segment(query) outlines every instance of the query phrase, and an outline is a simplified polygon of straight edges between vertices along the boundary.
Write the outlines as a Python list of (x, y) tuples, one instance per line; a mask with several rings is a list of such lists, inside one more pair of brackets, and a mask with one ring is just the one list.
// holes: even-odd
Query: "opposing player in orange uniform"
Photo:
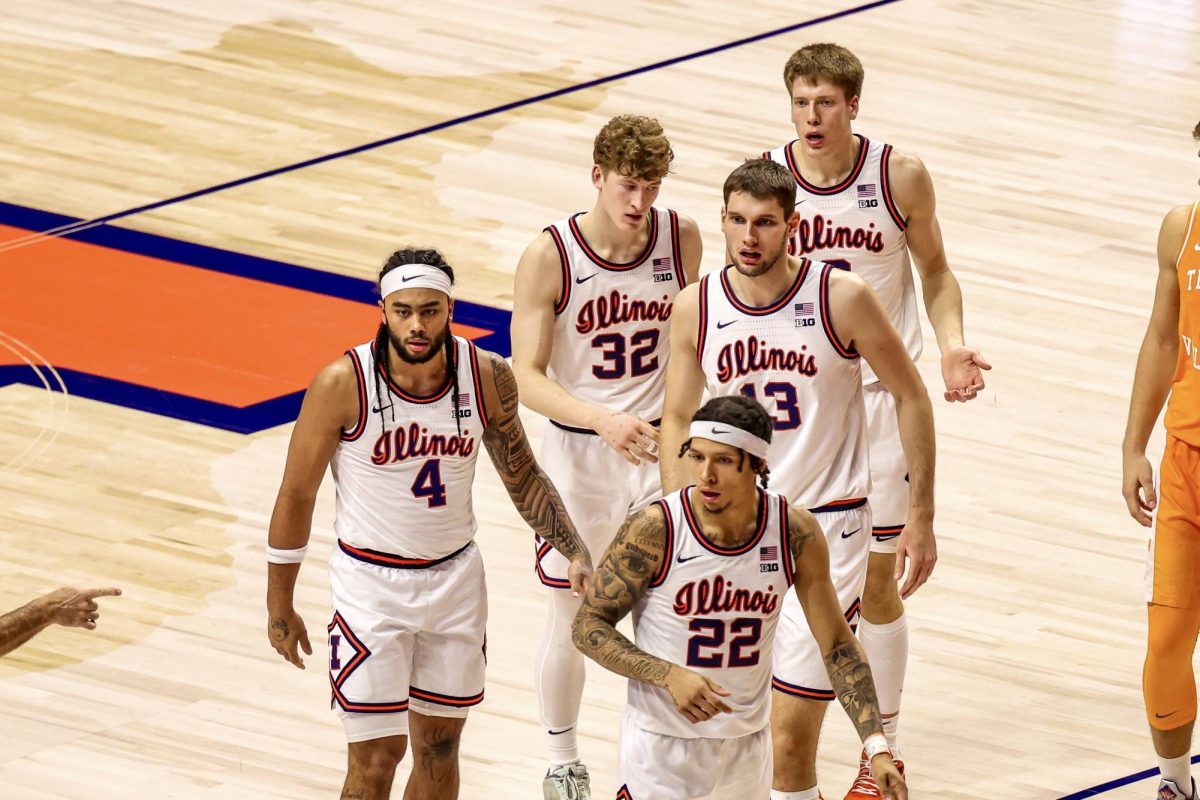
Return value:
[[(1130, 513), (1142, 526), (1151, 527), (1151, 512), (1157, 511), (1151, 536), (1145, 586), (1149, 622), (1148, 643), (1143, 678), (1145, 705), (1162, 776), (1156, 796), (1159, 800), (1196, 800), (1196, 785), (1190, 774), (1190, 747), (1197, 706), (1192, 658), (1200, 626), (1200, 487), (1200, 202), (1174, 208), (1164, 219), (1158, 239), (1159, 274), (1151, 320), (1139, 354), (1123, 446), (1123, 492)], [(1145, 455), (1147, 439), (1169, 392), (1166, 419), (1167, 441), (1156, 494), (1152, 467)], [(1192, 136), (1200, 141), (1199, 123)]]

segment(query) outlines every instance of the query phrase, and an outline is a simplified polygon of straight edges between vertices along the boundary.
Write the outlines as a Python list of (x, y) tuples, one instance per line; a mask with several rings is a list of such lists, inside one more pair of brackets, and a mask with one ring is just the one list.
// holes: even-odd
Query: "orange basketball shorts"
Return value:
[(1159, 478), (1158, 505), (1153, 532), (1151, 536), (1145, 586), (1145, 598), (1148, 602), (1177, 608), (1200, 609), (1200, 448), (1168, 435)]

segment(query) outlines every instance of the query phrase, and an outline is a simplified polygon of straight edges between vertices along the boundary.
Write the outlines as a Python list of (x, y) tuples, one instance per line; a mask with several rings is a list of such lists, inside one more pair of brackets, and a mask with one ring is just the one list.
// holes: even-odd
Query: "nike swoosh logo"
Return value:
[(1200, 243), (1197, 243), (1194, 248), (1196, 250), (1194, 251), (1200, 252)]
[(1155, 716), (1156, 718), (1161, 719), (1165, 718), (1177, 713), (1178, 709), (1177, 710), (1170, 712), (1166, 714), (1160, 714), (1156, 713)]
[(402, 277), (402, 282), (408, 282), (415, 279), (416, 279), (422, 276), (409, 276), (407, 277)]
[(718, 435), (730, 433), (728, 432), (730, 431), (722, 430), (714, 426), (711, 428), (711, 432)]
[(383, 408), (376, 406), (372, 406), (372, 412), (375, 413), (381, 413), (383, 409)]
[(847, 539), (851, 537), (860, 532), (862, 529), (861, 527), (855, 530), (848, 533), (843, 532), (840, 538)]
[(560, 735), (568, 732), (572, 730), (575, 726), (570, 726), (558, 731), (550, 730), (547, 732), (551, 735)]
[(797, 199), (795, 203), (795, 205), (799, 205), (804, 203), (805, 201), (806, 203), (806, 199)]
[(677, 556), (676, 563), (682, 564), (698, 558), (702, 557), (703, 553), (686, 558), (681, 557), (683, 556)]
[(575, 277), (575, 284), (581, 284), (597, 276), (600, 273), (594, 273), (584, 277)]
[(739, 320), (732, 320), (734, 321), (724, 322), (725, 323), (719, 322), (715, 325), (718, 329), (722, 329), (736, 323)]

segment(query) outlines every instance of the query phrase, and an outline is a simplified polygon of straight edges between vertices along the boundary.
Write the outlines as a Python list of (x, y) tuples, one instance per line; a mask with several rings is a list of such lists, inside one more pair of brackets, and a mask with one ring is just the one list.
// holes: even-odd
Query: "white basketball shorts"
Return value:
[[(790, 590), (785, 597), (776, 631), (772, 688), (782, 693), (801, 698), (829, 701), (835, 697), (826, 669), (823, 655), (809, 627), (796, 593)], [(847, 508), (827, 511), (814, 510), (814, 515), (825, 533), (829, 551), (830, 575), (842, 609), (852, 629), (856, 629), (861, 610), (861, 598), (866, 579), (872, 518), (869, 502)]]
[[(608, 445), (599, 435), (565, 430), (552, 423), (547, 426), (539, 461), (561, 496), (568, 513), (582, 539), (589, 549), (594, 564), (598, 565), (602, 556), (630, 512), (644, 507), (662, 497), (658, 463), (643, 462), (639, 467), (630, 464)], [(536, 575), (543, 584), (555, 588), (568, 588), (566, 559), (548, 543), (535, 536)]]
[(896, 553), (899, 537), (905, 525), (909, 503), (909, 479), (906, 460), (901, 443), (894, 397), (881, 383), (877, 382), (864, 387), (864, 400), (866, 408), (872, 488), (869, 498), (874, 520), (870, 552)]
[(353, 555), (340, 542), (329, 560), (333, 615), (329, 627), (329, 670), (334, 704), (342, 720), (349, 742), (408, 734), (408, 710), (432, 716), (462, 717), (483, 698), (486, 651), (487, 602), (483, 563), (478, 548), (473, 542), (446, 558), (413, 567), (388, 566), (397, 556), (354, 548)]
[(684, 738), (655, 733), (637, 727), (628, 712), (623, 716), (619, 739), (617, 800), (769, 800), (772, 779), (772, 752), (769, 726), (756, 733), (730, 739)]

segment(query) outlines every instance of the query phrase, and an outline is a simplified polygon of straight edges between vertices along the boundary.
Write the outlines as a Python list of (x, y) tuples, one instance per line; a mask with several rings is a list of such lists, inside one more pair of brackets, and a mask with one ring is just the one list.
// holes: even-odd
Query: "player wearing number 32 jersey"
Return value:
[[(743, 395), (713, 398), (694, 414), (682, 448), (693, 483), (628, 518), (604, 557), (574, 625), (574, 641), (582, 651), (607, 668), (630, 679), (619, 745), (617, 800), (765, 800), (771, 790), (770, 697), (773, 647), (784, 599), (792, 588), (819, 646), (826, 673), (871, 756), (871, 764), (885, 796), (903, 800), (908, 793), (886, 747), (870, 670), (845, 618), (829, 574), (829, 557), (819, 522), (808, 511), (790, 508), (785, 497), (768, 490), (767, 454), (773, 423), (761, 405)], [(636, 642), (630, 643), (614, 626), (632, 610)]]
[(284, 476), (270, 526), (268, 593), (269, 633), (276, 651), (298, 666), (304, 666), (296, 647), (312, 654), (304, 624), (291, 605), (294, 586), (310, 530), (315, 495), (328, 465), (336, 485), (335, 530), (338, 540), (330, 560), (333, 615), (328, 626), (331, 693), (349, 739), (349, 766), (343, 796), (388, 797), (396, 767), (411, 737), (415, 763), (405, 795), (442, 800), (458, 796), (457, 745), (468, 709), (483, 700), (487, 603), (482, 560), (473, 539), (476, 528), (471, 492), (479, 448), (486, 448), (515, 505), (532, 528), (565, 557), (569, 584), (579, 593), (591, 571), (590, 556), (575, 531), (554, 488), (535, 462), (517, 414), (517, 384), (505, 361), (450, 333), (452, 269), (435, 249), (397, 250), (380, 272), (381, 322), (375, 341), (358, 346), (320, 372), (308, 390), (292, 436)]
[[(598, 197), (592, 210), (565, 218), (546, 228), (525, 251), (517, 267), (512, 324), (513, 366), (525, 405), (550, 418), (540, 457), (593, 557), (601, 555), (625, 516), (660, 496), (656, 460), (669, 345), (668, 328), (678, 291), (696, 279), (702, 249), (696, 223), (654, 203), (674, 155), (661, 126), (653, 119), (625, 114), (610, 120), (595, 137), (591, 175)], [(536, 541), (537, 578), (549, 588), (547, 622), (535, 664), (535, 682), (550, 760), (543, 787), (546, 800), (587, 800), (590, 782), (576, 743), (576, 725), (584, 683), (584, 659), (571, 644), (571, 626), (580, 602), (564, 591), (566, 562), (547, 543)]]

